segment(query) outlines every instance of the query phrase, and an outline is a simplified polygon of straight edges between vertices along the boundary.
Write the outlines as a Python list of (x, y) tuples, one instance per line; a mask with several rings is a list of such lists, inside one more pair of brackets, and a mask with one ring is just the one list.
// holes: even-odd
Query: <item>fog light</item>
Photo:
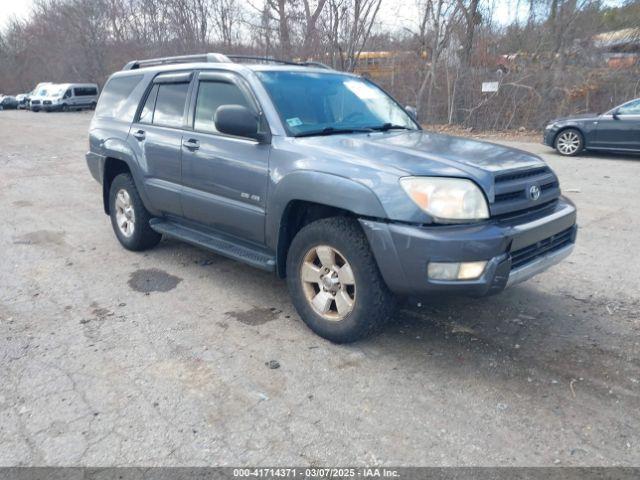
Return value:
[(456, 262), (430, 262), (428, 266), (428, 278), (436, 280), (471, 280), (479, 278), (484, 271), (487, 261), (478, 261), (474, 262), (464, 262), (460, 263)]

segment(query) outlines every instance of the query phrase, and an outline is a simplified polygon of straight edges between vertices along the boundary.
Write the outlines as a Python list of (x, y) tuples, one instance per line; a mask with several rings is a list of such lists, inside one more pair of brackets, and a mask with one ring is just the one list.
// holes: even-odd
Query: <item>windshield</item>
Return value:
[(286, 128), (291, 135), (297, 136), (378, 130), (399, 129), (417, 130), (418, 126), (401, 106), (374, 84), (360, 78), (336, 73), (327, 73), (265, 71), (256, 72), (270, 96)]
[(57, 97), (62, 96), (66, 90), (66, 87), (62, 86), (51, 86), (46, 89), (42, 90), (45, 91), (44, 95), (40, 95), (40, 96), (44, 96)]

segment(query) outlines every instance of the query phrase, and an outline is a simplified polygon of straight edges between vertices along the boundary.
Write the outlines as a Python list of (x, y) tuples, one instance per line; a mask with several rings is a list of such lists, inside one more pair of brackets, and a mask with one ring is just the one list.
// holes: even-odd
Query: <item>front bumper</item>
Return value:
[(62, 105), (60, 104), (46, 104), (41, 105), (41, 107), (42, 110), (50, 112), (55, 111), (60, 111), (62, 107)]
[[(497, 293), (507, 287), (526, 280), (566, 258), (572, 251), (577, 233), (575, 205), (562, 196), (556, 203), (543, 211), (513, 220), (493, 220), (474, 225), (443, 226), (420, 226), (360, 219), (360, 222), (367, 237), (385, 282), (393, 292), (400, 295), (423, 296), (434, 293), (453, 293), (479, 296)], [(428, 262), (473, 262), (482, 260), (489, 262), (479, 279), (446, 281), (429, 279), (427, 275)]]
[(555, 137), (558, 131), (558, 127), (546, 127), (543, 133), (543, 138), (542, 143), (547, 146), (554, 147), (554, 143)]

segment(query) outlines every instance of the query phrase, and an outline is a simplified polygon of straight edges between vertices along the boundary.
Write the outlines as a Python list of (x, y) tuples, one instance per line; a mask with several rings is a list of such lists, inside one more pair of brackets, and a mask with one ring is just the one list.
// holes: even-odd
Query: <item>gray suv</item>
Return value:
[(410, 112), (369, 80), (319, 65), (284, 62), (210, 54), (131, 62), (110, 77), (100, 97), (90, 129), (90, 149), (86, 157), (91, 174), (102, 184), (104, 210), (110, 217), (116, 237), (126, 249), (138, 251), (154, 247), (165, 234), (285, 277), (294, 305), (303, 321), (316, 333), (334, 342), (353, 342), (378, 330), (392, 317), (397, 297), (421, 298), (444, 293), (490, 295), (533, 276), (568, 256), (576, 239), (576, 208), (561, 194), (557, 176), (539, 157), (512, 148), (423, 131)]

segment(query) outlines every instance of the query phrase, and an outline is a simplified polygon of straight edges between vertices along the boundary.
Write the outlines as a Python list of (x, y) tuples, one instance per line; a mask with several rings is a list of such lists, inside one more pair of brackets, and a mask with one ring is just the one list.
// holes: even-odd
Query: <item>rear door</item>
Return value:
[(626, 103), (616, 109), (614, 116), (613, 112), (602, 115), (598, 121), (595, 146), (602, 148), (633, 150), (640, 150), (640, 99)]
[(153, 207), (168, 214), (182, 216), (180, 192), (181, 184), (181, 150), (183, 129), (186, 121), (187, 99), (193, 72), (174, 74), (163, 74), (156, 77), (147, 93), (143, 106), (131, 127), (128, 141), (136, 153), (144, 176), (145, 189)]
[(182, 169), (183, 193), (182, 201), (185, 217), (214, 229), (261, 244), (264, 240), (265, 207), (270, 145), (260, 143), (254, 139), (230, 136), (216, 131), (214, 117), (217, 108), (222, 105), (242, 105), (259, 113), (259, 106), (249, 87), (241, 77), (231, 72), (201, 72), (194, 86), (189, 117), (191, 132), (184, 132), (182, 148)]

